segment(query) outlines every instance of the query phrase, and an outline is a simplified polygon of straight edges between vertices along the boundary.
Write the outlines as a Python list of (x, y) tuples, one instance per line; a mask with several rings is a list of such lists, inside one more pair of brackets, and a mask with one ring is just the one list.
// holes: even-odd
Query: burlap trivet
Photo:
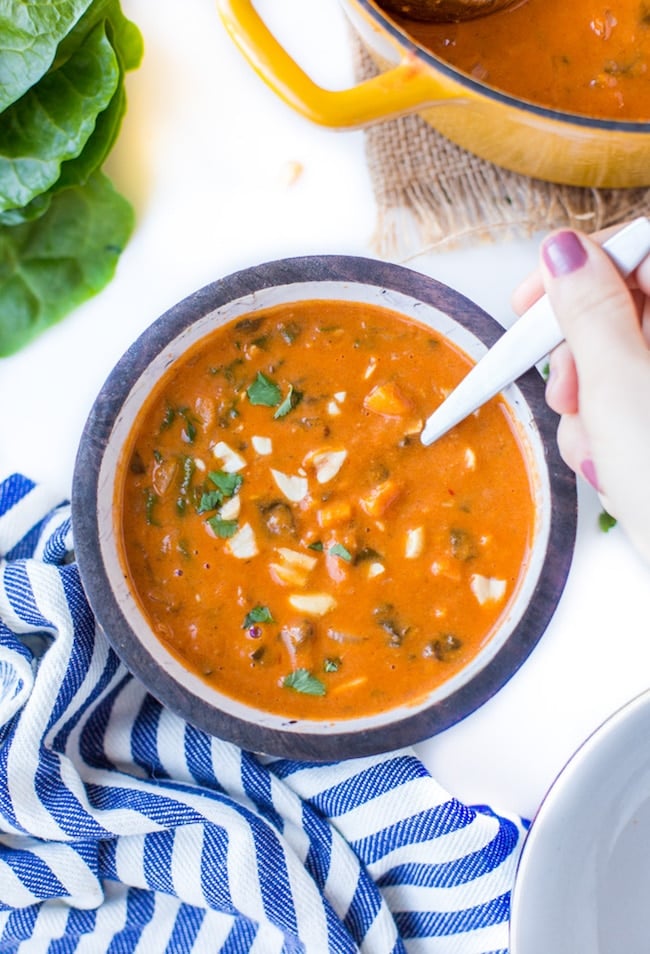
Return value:
[[(449, 141), (415, 114), (371, 126), (366, 132), (366, 155), (378, 209), (373, 246), (381, 257), (405, 259), (430, 250), (441, 250), (505, 237), (528, 236), (538, 230), (569, 226), (590, 232), (641, 214), (650, 214), (650, 188), (598, 189), (556, 185), (532, 179), (499, 168), (466, 152)], [(377, 72), (375, 64), (355, 36), (352, 41), (357, 80), (368, 78)]]

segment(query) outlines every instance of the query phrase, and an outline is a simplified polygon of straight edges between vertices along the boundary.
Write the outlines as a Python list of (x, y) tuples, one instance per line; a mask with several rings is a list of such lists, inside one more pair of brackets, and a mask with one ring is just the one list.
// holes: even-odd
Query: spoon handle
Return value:
[[(543, 294), (502, 336), (426, 421), (421, 436), (422, 443), (428, 446), (546, 356), (551, 350), (563, 340), (563, 335), (547, 296)], [(650, 252), (650, 219), (641, 216), (609, 238), (602, 246), (625, 278), (630, 274)]]

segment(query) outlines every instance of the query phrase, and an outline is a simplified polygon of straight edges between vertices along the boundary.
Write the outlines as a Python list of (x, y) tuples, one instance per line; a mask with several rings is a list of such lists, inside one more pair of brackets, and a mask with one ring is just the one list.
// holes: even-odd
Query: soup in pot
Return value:
[(607, 119), (650, 121), (650, 0), (613, 0), (603, 3), (592, 0), (526, 0), (501, 12), (461, 23), (433, 24), (395, 18), (414, 40), (443, 60), (480, 81), (526, 101), (566, 112)]

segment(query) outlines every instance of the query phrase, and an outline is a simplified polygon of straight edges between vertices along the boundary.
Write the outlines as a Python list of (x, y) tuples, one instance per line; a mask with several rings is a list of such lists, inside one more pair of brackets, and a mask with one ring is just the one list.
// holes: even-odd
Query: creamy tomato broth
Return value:
[(606, 3), (596, 3), (592, 0), (525, 0), (520, 4), (498, 13), (457, 24), (427, 24), (404, 19), (398, 21), (416, 41), (439, 57), (482, 82), (536, 104), (593, 117), (650, 121), (650, 0), (612, 0)]
[(122, 469), (123, 552), (135, 593), (157, 636), (186, 666), (223, 693), (261, 709), (293, 718), (347, 718), (414, 702), (466, 666), (485, 644), (516, 590), (531, 544), (534, 516), (530, 475), (517, 431), (503, 403), (496, 398), (429, 449), (418, 439), (424, 420), (468, 370), (469, 358), (430, 329), (383, 308), (356, 303), (310, 301), (272, 308), (216, 330), (163, 379), (137, 421)]

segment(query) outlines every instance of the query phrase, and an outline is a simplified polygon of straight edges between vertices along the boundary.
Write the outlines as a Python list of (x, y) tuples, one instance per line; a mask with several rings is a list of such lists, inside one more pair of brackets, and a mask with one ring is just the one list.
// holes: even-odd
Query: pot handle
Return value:
[(397, 116), (450, 98), (450, 93), (438, 84), (424, 65), (412, 54), (408, 52), (398, 65), (349, 89), (332, 91), (318, 86), (288, 54), (275, 38), (254, 8), (251, 0), (217, 0), (217, 8), (226, 29), (234, 43), (263, 81), (288, 105), (308, 119), (321, 125), (338, 128), (360, 127)]

